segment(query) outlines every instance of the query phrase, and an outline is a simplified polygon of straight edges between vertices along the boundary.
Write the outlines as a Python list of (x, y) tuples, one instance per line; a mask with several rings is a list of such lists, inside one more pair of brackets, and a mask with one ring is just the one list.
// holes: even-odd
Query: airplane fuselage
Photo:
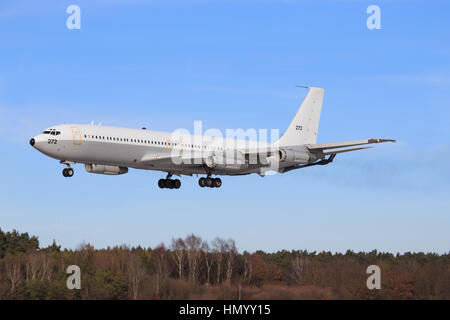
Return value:
[(255, 173), (263, 176), (269, 171), (282, 173), (315, 165), (325, 165), (331, 163), (337, 154), (369, 148), (362, 145), (384, 142), (396, 142), (389, 139), (372, 139), (316, 144), (324, 91), (323, 88), (311, 88), (285, 133), (277, 141), (269, 143), (244, 139), (191, 135), (184, 132), (167, 132), (92, 125), (71, 124), (55, 126), (46, 130), (29, 141), (32, 146), (46, 155), (59, 160), (68, 167), (63, 170), (64, 177), (73, 177), (74, 171), (70, 164), (83, 163), (87, 172), (99, 174), (116, 175), (127, 173), (129, 168), (163, 171), (167, 173), (167, 177), (158, 181), (159, 188), (177, 189), (182, 185), (179, 179), (171, 179), (172, 175), (207, 174), (206, 178), (201, 177), (198, 184), (202, 187), (219, 187), (223, 184), (220, 178), (212, 178), (212, 175), (243, 175)]
[[(69, 124), (54, 126), (33, 138), (33, 146), (41, 152), (48, 156), (67, 163), (77, 163), (101, 165), (171, 172), (177, 174), (226, 174), (233, 175), (257, 172), (260, 166), (252, 166), (245, 162), (245, 157), (240, 151), (247, 149), (266, 147), (270, 145), (263, 142), (237, 139), (228, 139), (217, 137), (208, 137), (196, 135), (180, 135), (175, 137), (173, 133), (160, 131), (132, 129), (94, 125)], [(212, 155), (228, 156), (233, 158), (234, 166), (225, 169), (205, 167), (201, 161)], [(191, 159), (180, 164), (173, 161), (157, 161), (158, 159), (177, 158)]]

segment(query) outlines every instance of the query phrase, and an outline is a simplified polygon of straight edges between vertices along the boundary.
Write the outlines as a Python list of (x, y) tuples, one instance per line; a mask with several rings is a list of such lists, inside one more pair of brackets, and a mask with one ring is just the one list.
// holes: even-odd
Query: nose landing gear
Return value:
[(74, 175), (74, 171), (73, 169), (69, 167), (70, 168), (67, 168), (63, 169), (62, 173), (64, 177), (72, 177)]
[(61, 164), (66, 165), (66, 167), (62, 172), (63, 176), (67, 178), (68, 177), (73, 177), (74, 173), (74, 171), (70, 166), (71, 163), (67, 161), (60, 161)]

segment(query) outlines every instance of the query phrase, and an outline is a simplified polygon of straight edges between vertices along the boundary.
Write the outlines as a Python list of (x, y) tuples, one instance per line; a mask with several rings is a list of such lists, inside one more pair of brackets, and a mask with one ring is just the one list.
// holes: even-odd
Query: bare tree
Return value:
[(143, 269), (141, 258), (135, 254), (130, 252), (128, 260), (127, 267), (129, 282), (131, 290), (130, 293), (130, 299), (137, 300), (139, 296), (139, 290), (145, 274), (144, 267)]
[(50, 265), (50, 260), (48, 256), (45, 252), (40, 252), (32, 251), (34, 252), (29, 252), (27, 256), (25, 261), (26, 277), (26, 281), (30, 281), (41, 280), (39, 281), (47, 280), (51, 281), (52, 275), (52, 271)]
[(5, 265), (6, 269), (6, 274), (11, 286), (10, 290), (11, 296), (14, 299), (19, 286), (22, 281), (21, 260), (17, 257), (5, 257), (4, 260)]
[(153, 250), (153, 255), (155, 274), (155, 285), (156, 295), (159, 299), (161, 293), (161, 289), (163, 288), (166, 282), (169, 275), (166, 257), (166, 250), (163, 243), (161, 244)]
[(304, 280), (304, 277), (309, 267), (309, 261), (307, 257), (302, 257), (298, 255), (296, 255), (292, 260), (291, 265), (292, 271), (292, 275), (295, 282), (300, 283)]
[(214, 248), (213, 253), (217, 267), (217, 284), (221, 283), (220, 282), (221, 276), (222, 266), (223, 254), (224, 256), (226, 241), (220, 238), (216, 238), (212, 243), (213, 247)]
[(248, 284), (250, 284), (252, 280), (253, 266), (252, 262), (251, 261), (251, 257), (249, 253), (247, 252), (246, 251), (243, 255), (244, 265), (244, 270), (242, 278), (244, 279), (242, 280)]
[(202, 245), (202, 250), (205, 257), (206, 270), (207, 272), (206, 286), (209, 287), (210, 283), (210, 274), (212, 266), (214, 263), (210, 253), (210, 249), (208, 243), (209, 242), (204, 241)]
[(237, 253), (237, 249), (235, 245), (235, 241), (231, 239), (229, 239), (226, 244), (225, 247), (227, 253), (226, 270), (226, 281), (229, 285), (231, 282), (233, 272), (235, 257)]
[(186, 249), (186, 245), (183, 240), (183, 239), (179, 238), (177, 239), (172, 239), (172, 243), (170, 248), (171, 250), (171, 255), (177, 266), (178, 272), (179, 280), (182, 280), (183, 276), (184, 262)]
[(185, 242), (187, 249), (187, 254), (189, 270), (189, 278), (191, 282), (195, 283), (197, 280), (198, 269), (201, 256), (201, 246), (202, 242), (201, 238), (192, 234), (186, 237)]

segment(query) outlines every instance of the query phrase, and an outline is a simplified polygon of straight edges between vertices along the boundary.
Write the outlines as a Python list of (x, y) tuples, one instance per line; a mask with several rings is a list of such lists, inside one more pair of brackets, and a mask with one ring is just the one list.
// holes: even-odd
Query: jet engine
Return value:
[(126, 167), (111, 166), (103, 165), (89, 164), (85, 164), (85, 168), (87, 172), (96, 174), (115, 175), (119, 175), (124, 174), (128, 172), (128, 168)]
[(279, 159), (280, 162), (297, 163), (295, 164), (306, 163), (311, 162), (317, 160), (315, 156), (305, 151), (299, 151), (288, 149), (280, 149), (278, 153)]
[(204, 159), (204, 162), (207, 167), (211, 169), (220, 170), (240, 170), (245, 168), (249, 166), (247, 165), (238, 159), (228, 158), (224, 158), (226, 157), (219, 158), (219, 156), (215, 155), (210, 155)]

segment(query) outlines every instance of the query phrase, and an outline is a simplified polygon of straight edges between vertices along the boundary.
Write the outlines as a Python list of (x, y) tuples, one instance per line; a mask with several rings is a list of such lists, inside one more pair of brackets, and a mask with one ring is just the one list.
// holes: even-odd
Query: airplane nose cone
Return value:
[(36, 139), (32, 138), (29, 143), (30, 143), (31, 146), (34, 146), (35, 144), (35, 140)]

